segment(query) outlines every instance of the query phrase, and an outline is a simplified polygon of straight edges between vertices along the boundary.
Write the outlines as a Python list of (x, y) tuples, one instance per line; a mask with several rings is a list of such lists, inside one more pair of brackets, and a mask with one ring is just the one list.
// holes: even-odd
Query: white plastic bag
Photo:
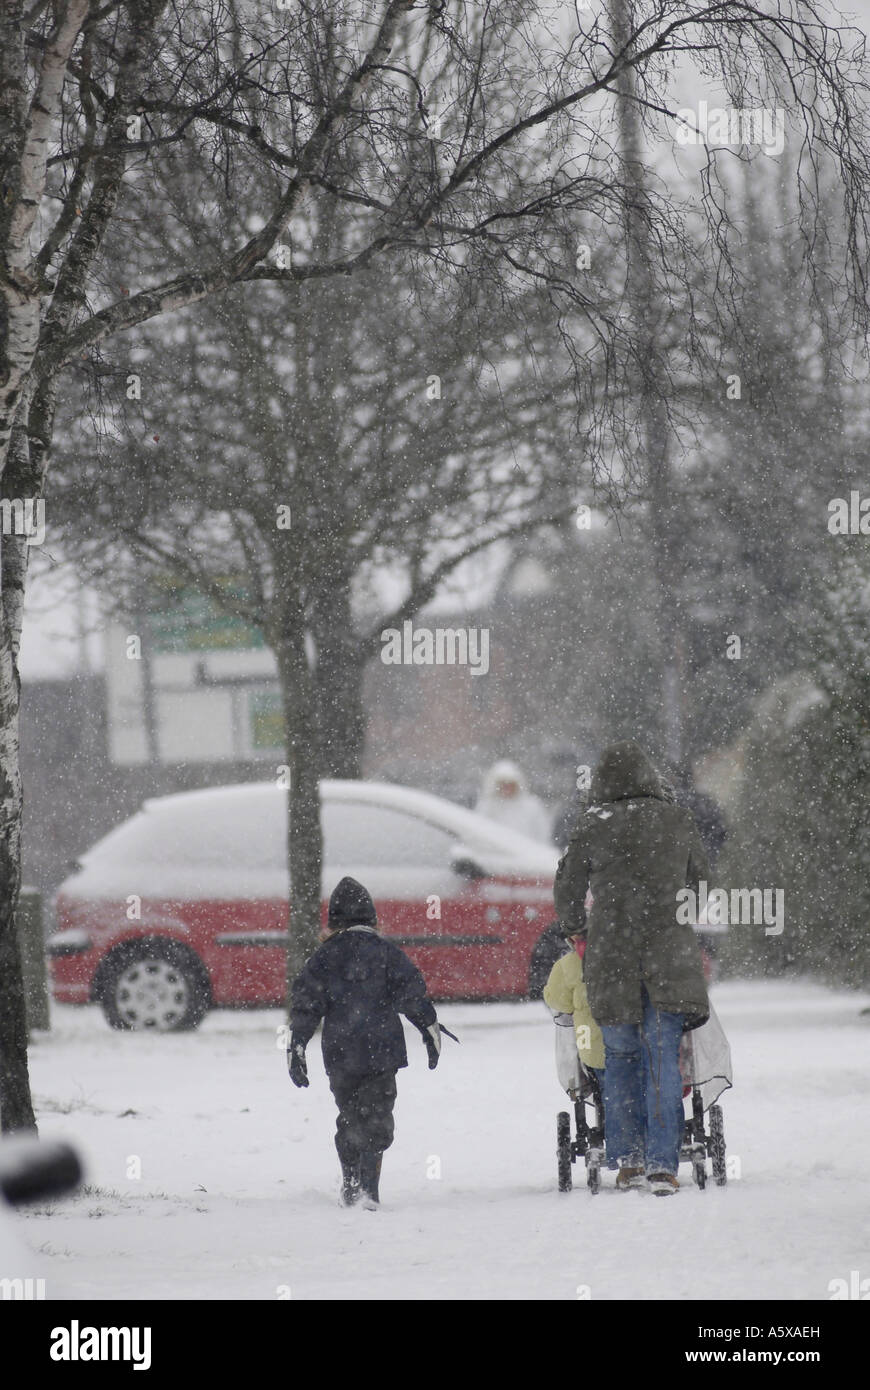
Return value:
[(553, 1014), (555, 1026), (555, 1051), (557, 1076), (560, 1085), (567, 1093), (579, 1091), (581, 1087), (581, 1067), (575, 1034), (573, 1013)]
[(700, 1027), (683, 1034), (680, 1055), (680, 1068), (684, 1084), (699, 1086), (705, 1112), (724, 1091), (732, 1086), (732, 1071), (730, 1045), (711, 1002), (709, 1019)]

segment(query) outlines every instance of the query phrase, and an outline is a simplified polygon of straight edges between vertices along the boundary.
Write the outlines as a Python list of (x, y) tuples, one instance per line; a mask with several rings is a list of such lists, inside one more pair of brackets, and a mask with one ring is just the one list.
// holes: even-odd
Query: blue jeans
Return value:
[(684, 1123), (679, 1055), (683, 1015), (657, 1011), (650, 1002), (647, 991), (642, 988), (643, 1016), (641, 1023), (602, 1026), (606, 1058), (604, 1091), (606, 1140), (609, 1161), (616, 1159), (618, 1166), (642, 1167), (647, 1175), (660, 1172), (677, 1175)]

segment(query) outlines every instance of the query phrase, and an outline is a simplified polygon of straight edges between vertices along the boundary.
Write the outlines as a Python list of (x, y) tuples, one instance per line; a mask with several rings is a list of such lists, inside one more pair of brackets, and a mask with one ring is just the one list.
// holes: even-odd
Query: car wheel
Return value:
[(207, 975), (202, 964), (192, 952), (172, 941), (154, 940), (129, 944), (109, 959), (100, 983), (99, 998), (109, 1025), (116, 1029), (161, 1032), (178, 1031), (197, 1027), (210, 1007), (210, 993)]

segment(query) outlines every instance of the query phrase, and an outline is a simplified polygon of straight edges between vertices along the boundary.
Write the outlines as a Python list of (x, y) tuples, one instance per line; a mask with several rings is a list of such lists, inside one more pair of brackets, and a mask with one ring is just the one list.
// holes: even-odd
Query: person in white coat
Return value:
[(528, 791), (524, 775), (516, 764), (508, 760), (499, 760), (485, 773), (480, 794), (475, 807), (477, 812), (509, 828), (527, 835), (536, 840), (551, 843), (550, 818), (541, 800)]

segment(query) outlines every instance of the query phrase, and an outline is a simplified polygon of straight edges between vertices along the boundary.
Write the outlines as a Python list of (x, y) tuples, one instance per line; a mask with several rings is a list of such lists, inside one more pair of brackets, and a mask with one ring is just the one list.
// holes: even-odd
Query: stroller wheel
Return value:
[(704, 1152), (698, 1153), (697, 1151), (692, 1155), (693, 1177), (699, 1189), (704, 1190), (706, 1183), (706, 1158)]
[(723, 1116), (721, 1107), (715, 1104), (710, 1107), (709, 1113), (710, 1121), (710, 1134), (709, 1149), (712, 1160), (712, 1173), (717, 1186), (726, 1185), (727, 1179), (726, 1152), (725, 1144)]
[(571, 1161), (572, 1163), (570, 1116), (568, 1112), (559, 1112), (557, 1116), (557, 1164), (558, 1188), (560, 1192), (569, 1192), (572, 1186)]
[(600, 1164), (596, 1155), (587, 1154), (587, 1187), (592, 1194), (597, 1194), (600, 1190)]

